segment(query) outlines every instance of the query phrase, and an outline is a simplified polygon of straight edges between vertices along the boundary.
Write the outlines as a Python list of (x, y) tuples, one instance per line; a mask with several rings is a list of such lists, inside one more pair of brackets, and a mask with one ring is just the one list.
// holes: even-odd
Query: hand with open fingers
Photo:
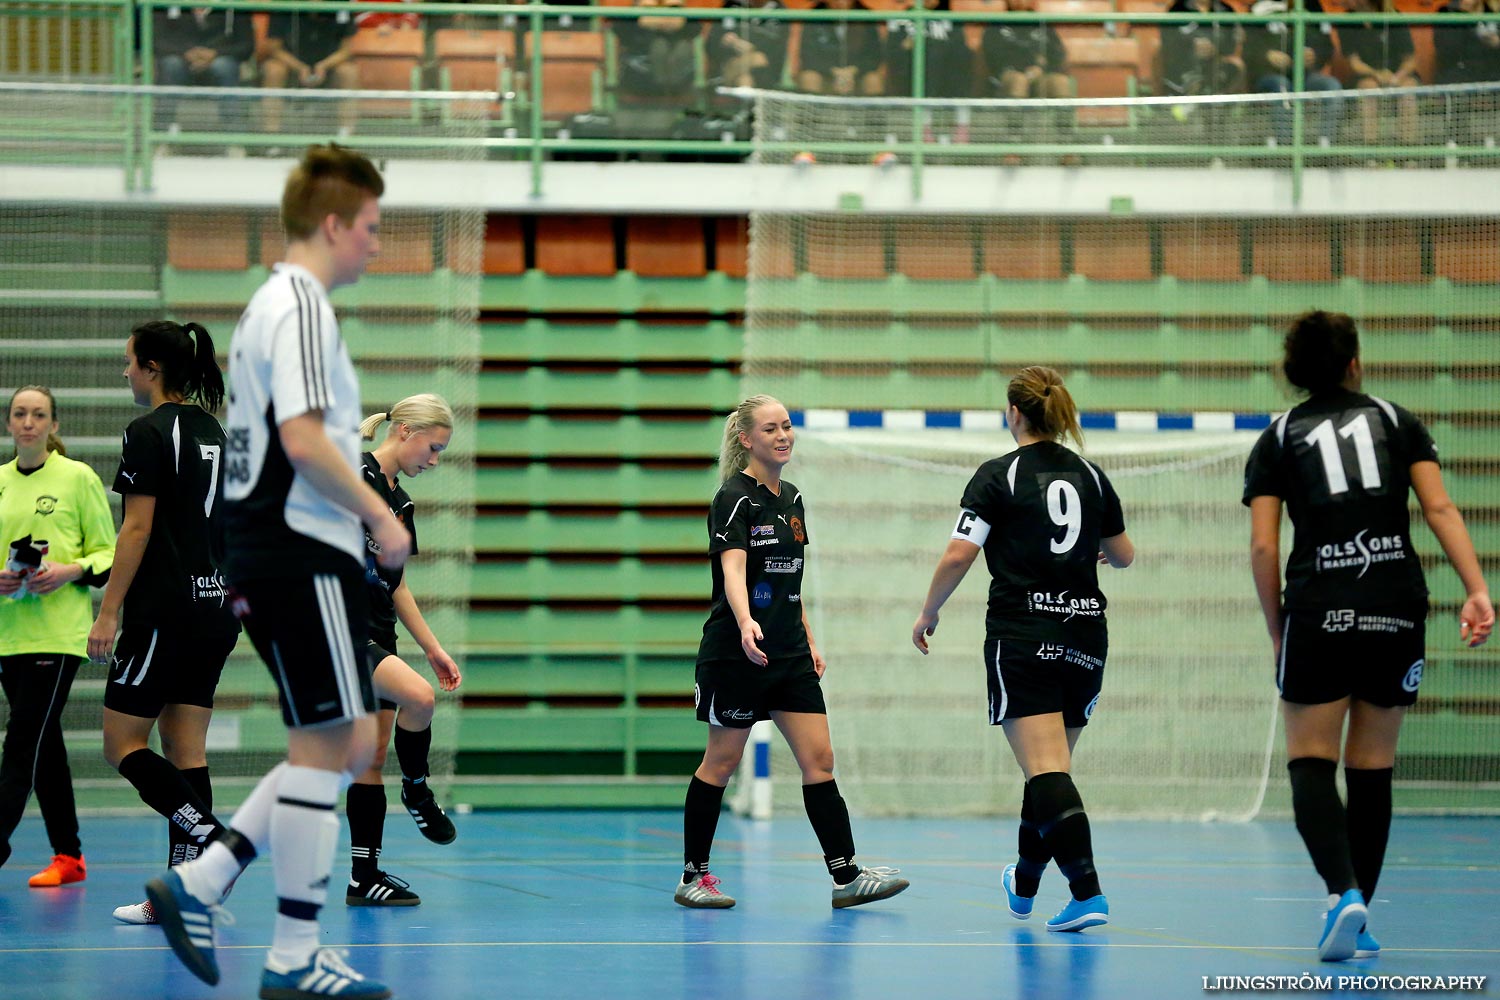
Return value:
[(87, 642), (87, 650), (90, 661), (98, 663), (108, 663), (110, 659), (118, 631), (118, 615), (107, 611), (101, 610), (90, 631)]
[(939, 614), (923, 612), (918, 618), (913, 626), (912, 633), (912, 640), (914, 645), (924, 656), (930, 652), (927, 638), (935, 633), (939, 620)]
[(741, 644), (747, 658), (754, 664), (758, 666), (766, 666), (768, 662), (768, 656), (758, 648), (757, 642), (764, 640), (764, 635), (759, 625), (751, 619), (741, 630)]
[(448, 653), (439, 646), (432, 651), (425, 654), (442, 690), (452, 691), (458, 688), (462, 680), (461, 672), (456, 663)]
[(1478, 593), (1468, 597), (1460, 611), (1460, 638), (1471, 648), (1483, 645), (1491, 635), (1495, 622), (1495, 613), (1493, 605), (1487, 593)]

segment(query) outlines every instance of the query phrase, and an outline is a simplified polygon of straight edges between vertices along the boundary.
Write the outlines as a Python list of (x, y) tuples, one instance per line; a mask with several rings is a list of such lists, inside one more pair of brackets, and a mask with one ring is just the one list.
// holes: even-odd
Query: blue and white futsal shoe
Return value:
[(909, 887), (909, 881), (898, 877), (899, 869), (884, 867), (863, 867), (853, 881), (841, 886), (835, 883), (832, 892), (832, 907), (845, 908), (885, 899), (898, 894)]
[(1381, 949), (1380, 943), (1370, 934), (1367, 926), (1360, 930), (1357, 938), (1354, 959), (1364, 959), (1378, 957)]
[(1017, 895), (1014, 889), (1014, 883), (1017, 866), (1013, 863), (1005, 868), (1002, 877), (1002, 884), (1007, 896), (1009, 913), (1018, 920), (1027, 920), (1031, 915), (1034, 902), (1034, 898)]
[(147, 882), (145, 887), (150, 906), (162, 928), (173, 951), (186, 968), (208, 985), (216, 985), (221, 977), (215, 955), (215, 918), (229, 924), (228, 914), (217, 904), (205, 904), (189, 893), (177, 872), (170, 870), (163, 875)]
[(1330, 962), (1346, 960), (1357, 956), (1359, 934), (1366, 924), (1368, 913), (1361, 891), (1356, 888), (1347, 891), (1341, 897), (1329, 896), (1330, 907), (1325, 917), (1323, 930), (1317, 948), (1320, 960)]
[(306, 966), (285, 972), (278, 972), (268, 967), (264, 969), (258, 996), (263, 1000), (313, 1000), (317, 998), (334, 996), (354, 1000), (384, 1000), (392, 995), (390, 989), (383, 984), (366, 979), (347, 965), (342, 958), (342, 953), (333, 949), (323, 948), (317, 951)]
[(1107, 924), (1109, 909), (1106, 897), (1101, 894), (1082, 900), (1072, 899), (1052, 918), (1046, 922), (1047, 930), (1057, 932), (1079, 931), (1089, 927)]

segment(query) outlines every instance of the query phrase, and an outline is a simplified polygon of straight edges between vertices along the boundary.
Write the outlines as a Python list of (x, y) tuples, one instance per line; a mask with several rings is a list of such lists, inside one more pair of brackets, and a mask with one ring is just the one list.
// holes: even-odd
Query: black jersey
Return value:
[(1247, 462), (1243, 500), (1246, 505), (1257, 496), (1275, 496), (1285, 501), (1294, 529), (1293, 547), (1286, 566), (1285, 607), (1312, 609), (1388, 606), (1425, 598), (1427, 591), (1421, 567), (1411, 544), (1407, 501), (1412, 463), (1437, 460), (1437, 450), (1426, 428), (1410, 412), (1379, 398), (1340, 390), (1312, 397), (1279, 418), (1260, 436)]
[(1056, 442), (1036, 442), (981, 465), (965, 488), (961, 503), (963, 509), (952, 537), (981, 544), (992, 577), (986, 619), (987, 637), (1056, 642), (1075, 634), (1104, 631), (1106, 602), (1097, 582), (1097, 559), (1101, 539), (1116, 536), (1125, 530), (1121, 504), (1109, 480), (1098, 467)]
[(809, 653), (806, 631), (802, 621), (801, 590), (805, 549), (808, 543), (805, 511), (799, 490), (784, 479), (778, 496), (747, 473), (738, 473), (722, 485), (712, 501), (707, 520), (712, 581), (712, 606), (703, 630), (698, 660), (743, 659), (739, 628), (725, 594), (723, 567), (717, 554), (732, 548), (746, 551), (746, 584), (752, 618), (759, 624), (765, 638), (756, 645), (770, 658)]
[[(365, 527), (366, 575), (371, 611), (370, 636), (377, 643), (390, 642), (384, 648), (390, 649), (393, 645), (397, 618), (394, 605), (394, 593), (404, 579), (404, 566), (392, 569), (381, 566), (376, 561), (381, 549)], [(411, 535), (411, 556), (418, 553), (413, 502), (397, 480), (395, 487), (390, 486), (373, 453), (365, 452), (362, 457), (364, 478)]]
[(120, 465), (112, 487), (117, 494), (154, 497), (155, 503), (150, 537), (138, 570), (122, 604), (126, 623), (178, 624), (189, 618), (204, 629), (237, 631), (238, 627), (226, 603), (220, 567), (223, 541), (222, 465), (226, 436), (218, 420), (197, 405), (166, 402), (130, 423), (124, 434)]

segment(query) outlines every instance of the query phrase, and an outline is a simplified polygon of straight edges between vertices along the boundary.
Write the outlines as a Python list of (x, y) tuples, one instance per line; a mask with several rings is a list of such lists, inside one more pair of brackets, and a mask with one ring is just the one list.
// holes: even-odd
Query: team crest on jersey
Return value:
[(58, 501), (57, 497), (49, 495), (42, 495), (37, 497), (35, 511), (35, 513), (44, 516), (48, 516), (55, 512)]
[(805, 535), (802, 520), (794, 515), (789, 522), (796, 542), (801, 543), (805, 542)]

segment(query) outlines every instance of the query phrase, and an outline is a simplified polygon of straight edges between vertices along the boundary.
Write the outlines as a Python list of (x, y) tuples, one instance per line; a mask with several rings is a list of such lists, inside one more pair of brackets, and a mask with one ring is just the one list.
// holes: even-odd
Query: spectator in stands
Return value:
[[(1416, 70), (1416, 53), (1410, 30), (1406, 24), (1361, 22), (1338, 27), (1338, 34), (1343, 54), (1353, 73), (1353, 81), (1359, 90), (1368, 90), (1418, 86), (1422, 82)], [(1416, 141), (1416, 96), (1408, 94), (1397, 98), (1399, 142), (1410, 145)], [(1379, 117), (1383, 101), (1371, 98), (1359, 102), (1363, 139), (1366, 145), (1375, 145), (1379, 138)], [(1353, 9), (1349, 16), (1356, 19), (1360, 13), (1375, 12), (1381, 8), (1380, 0), (1353, 0)], [(1385, 10), (1395, 11), (1393, 0), (1384, 0)]]
[[(352, 39), (358, 27), (350, 11), (341, 10), (334, 13), (272, 13), (269, 22), (266, 48), (261, 68), (263, 85), (268, 88), (304, 87), (313, 88), (358, 89), (358, 71), (352, 60)], [(281, 131), (284, 102), (279, 98), (266, 98), (263, 109), (263, 123), (266, 132), (274, 134)], [(353, 101), (342, 101), (338, 110), (341, 136), (353, 132), (357, 112)]]
[[(1439, 84), (1459, 84), (1500, 81), (1500, 23), (1489, 21), (1453, 26), (1435, 25), (1433, 34)], [(1479, 138), (1495, 135), (1496, 102), (1493, 93), (1448, 95), (1445, 99), (1445, 119), (1447, 138), (1455, 142), (1467, 144)], [(1487, 12), (1500, 13), (1500, 0), (1453, 0), (1444, 10), (1451, 13), (1479, 14)]]
[[(1243, 57), (1247, 77), (1256, 93), (1287, 93), (1292, 91), (1297, 56), (1293, 49), (1295, 37), (1293, 27), (1286, 22), (1245, 25)], [(1304, 69), (1304, 91), (1309, 92), (1331, 92), (1343, 89), (1340, 81), (1323, 71), (1334, 54), (1331, 24), (1326, 23), (1306, 25), (1303, 47), (1300, 56)], [(1326, 99), (1302, 105), (1310, 131), (1317, 136), (1320, 144), (1327, 145), (1334, 139), (1343, 110), (1343, 99)], [(1288, 105), (1277, 103), (1271, 106), (1272, 130), (1278, 142), (1289, 145), (1293, 137), (1293, 111)], [(1288, 8), (1286, 0), (1258, 0), (1251, 8), (1252, 15), (1284, 14)], [(1321, 0), (1305, 0), (1305, 9), (1310, 12), (1322, 13)]]
[[(670, 102), (687, 100), (693, 85), (695, 70), (694, 42), (701, 36), (701, 22), (678, 16), (652, 17), (632, 19), (612, 19), (610, 26), (617, 41), (619, 88), (623, 94), (635, 98), (660, 99)], [(641, 8), (681, 8), (684, 0), (636, 0)]]
[[(1040, 21), (1019, 20), (986, 24), (981, 40), (986, 86), (993, 96), (1005, 98), (1066, 98), (1072, 96), (1073, 85), (1068, 75), (1066, 50), (1054, 26)], [(1008, 0), (1003, 9), (1026, 11), (1035, 10), (1035, 0)], [(1072, 109), (1064, 109), (1055, 116), (1054, 129), (1061, 131), (1074, 119)], [(1023, 122), (1034, 123), (1037, 115), (1013, 114), (1008, 126), (1014, 132)], [(1021, 161), (1015, 156), (1006, 158), (1006, 164), (1015, 165)]]
[[(800, 70), (797, 81), (799, 88), (807, 93), (875, 96), (883, 93), (882, 60), (882, 44), (877, 25), (868, 21), (816, 21), (803, 23), (800, 47)], [(856, 0), (827, 0), (818, 4), (821, 9), (851, 10)]]
[[(714, 24), (708, 37), (707, 54), (711, 83), (716, 86), (773, 88), (779, 85), (785, 68), (789, 22), (777, 19), (727, 16)], [(726, 9), (757, 7), (779, 9), (782, 5), (776, 0), (753, 4), (747, 0), (729, 0)]]
[[(1243, 34), (1239, 26), (1228, 23), (1207, 23), (1188, 21), (1163, 25), (1161, 35), (1164, 92), (1168, 95), (1192, 96), (1237, 93), (1244, 89), (1245, 68), (1237, 54)], [(1203, 14), (1208, 13), (1223, 14), (1235, 12), (1222, 0), (1174, 0), (1169, 13)], [(1177, 105), (1173, 111), (1180, 117), (1190, 109), (1190, 105)]]
[[(974, 55), (967, 43), (962, 22), (944, 19), (933, 19), (925, 21), (924, 98), (967, 98), (973, 96), (974, 80)], [(886, 92), (892, 97), (914, 96), (913, 53), (918, 34), (915, 20), (904, 19), (887, 22), (884, 55)], [(968, 143), (970, 127), (970, 108), (957, 108), (940, 115), (928, 115), (928, 134), (936, 123), (953, 142)], [(949, 11), (948, 0), (920, 0), (927, 10)]]
[[(197, 85), (232, 88), (240, 86), (242, 65), (254, 50), (254, 35), (250, 13), (194, 7), (155, 8), (152, 12), (155, 54), (155, 83), (167, 86), (188, 86)], [(225, 98), (218, 102), (222, 125), (229, 131), (244, 131), (248, 126), (245, 102), (234, 98)], [(175, 122), (178, 98), (162, 97), (156, 102), (157, 128), (170, 128)]]
[[(373, 29), (382, 32), (399, 29), (416, 29), (420, 27), (421, 18), (414, 12), (382, 11), (361, 12), (354, 17), (359, 30)], [(402, 2), (414, 2), (414, 0), (402, 0)]]

